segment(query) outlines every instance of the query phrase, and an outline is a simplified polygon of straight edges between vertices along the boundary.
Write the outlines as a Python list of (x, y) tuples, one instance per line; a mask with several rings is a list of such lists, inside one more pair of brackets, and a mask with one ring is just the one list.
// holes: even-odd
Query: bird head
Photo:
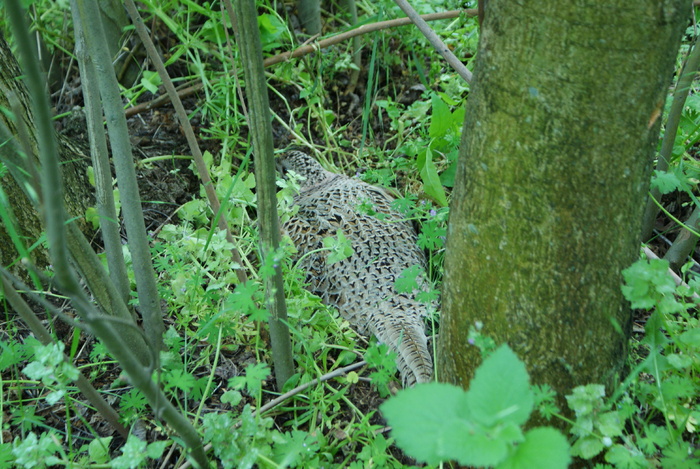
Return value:
[(283, 176), (290, 170), (306, 179), (301, 184), (302, 188), (317, 184), (325, 180), (332, 174), (327, 171), (312, 157), (300, 151), (290, 151), (279, 157), (277, 165), (278, 169)]

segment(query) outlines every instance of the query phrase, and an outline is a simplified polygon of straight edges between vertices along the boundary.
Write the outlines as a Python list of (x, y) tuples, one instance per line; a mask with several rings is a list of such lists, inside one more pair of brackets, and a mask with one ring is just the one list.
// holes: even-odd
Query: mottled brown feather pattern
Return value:
[[(298, 249), (297, 260), (302, 259), (300, 266), (307, 274), (310, 289), (322, 298), (325, 303), (336, 307), (345, 318), (361, 333), (374, 335), (398, 353), (397, 362), (404, 386), (430, 381), (432, 374), (432, 361), (428, 350), (422, 317), (426, 314), (426, 306), (417, 301), (414, 294), (398, 293), (394, 288), (395, 281), (404, 270), (415, 265), (424, 267), (426, 263), (425, 255), (416, 243), (416, 234), (411, 224), (391, 208), (392, 197), (384, 190), (349, 177), (326, 171), (316, 160), (301, 152), (294, 151), (286, 154), (279, 160), (283, 170), (291, 170), (304, 177), (300, 192), (294, 199), (299, 211), (283, 227)], [(307, 253), (322, 248), (324, 237), (335, 237), (339, 228), (352, 244), (354, 254), (342, 261), (329, 265), (326, 260), (329, 251), (321, 251), (304, 257)], [(357, 207), (369, 203), (375, 212), (383, 214), (383, 219), (359, 211)]]

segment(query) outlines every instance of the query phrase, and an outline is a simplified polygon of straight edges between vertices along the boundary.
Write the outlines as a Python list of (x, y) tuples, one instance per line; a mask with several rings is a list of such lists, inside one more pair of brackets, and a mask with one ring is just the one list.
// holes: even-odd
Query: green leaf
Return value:
[(599, 454), (605, 448), (600, 438), (593, 436), (587, 436), (579, 439), (575, 442), (571, 450), (571, 454), (575, 456), (579, 456), (585, 459), (590, 459)]
[(143, 461), (145, 461), (147, 455), (146, 452), (147, 443), (132, 434), (128, 435), (127, 443), (122, 448), (122, 455), (112, 460), (112, 469), (134, 469), (140, 466)]
[(220, 399), (222, 403), (226, 403), (233, 407), (237, 406), (242, 400), (242, 394), (238, 391), (232, 390), (228, 390), (222, 394)]
[(342, 231), (339, 228), (336, 232), (336, 238), (330, 237), (323, 238), (323, 247), (330, 249), (327, 259), (327, 263), (330, 265), (346, 259), (354, 253), (351, 242), (345, 236)]
[[(266, 321), (269, 316), (269, 312), (264, 308), (258, 308), (256, 301), (262, 301), (262, 292), (260, 283), (256, 282), (249, 281), (236, 285), (234, 292), (227, 297), (222, 308), (222, 314), (217, 316), (218, 322), (224, 321), (225, 322), (231, 321), (232, 316), (238, 317), (241, 315), (247, 315), (248, 321)], [(207, 324), (205, 328), (210, 329), (213, 324)]]
[(268, 14), (263, 14), (258, 16), (258, 24), (263, 50), (268, 50), (277, 46), (277, 40), (284, 32), (286, 28), (277, 16)]
[(534, 395), (529, 384), (529, 377), (524, 365), (507, 345), (503, 345), (485, 359), (476, 372), (467, 395), (467, 400), (471, 413), (478, 422), (489, 427), (502, 422), (508, 422), (522, 425), (528, 420), (534, 405)]
[(246, 367), (244, 376), (237, 376), (229, 380), (229, 386), (238, 389), (246, 387), (252, 396), (257, 396), (261, 390), (262, 386), (262, 381), (266, 379), (271, 373), (269, 366), (264, 363), (261, 362), (249, 365)]
[(462, 439), (456, 439), (456, 443), (452, 450), (453, 454), (452, 458), (457, 460), (460, 464), (468, 466), (493, 466), (498, 464), (505, 460), (508, 454), (508, 450), (509, 446), (507, 441), (501, 438), (494, 437), (481, 430), (468, 426), (465, 421), (464, 428), (469, 432), (462, 435)]
[(230, 413), (219, 413), (213, 412), (203, 416), (202, 423), (204, 442), (211, 442), (214, 452), (219, 459), (224, 468), (237, 467), (240, 459), (241, 449), (237, 440), (238, 432), (234, 430), (234, 421)]
[(91, 441), (88, 445), (88, 452), (89, 458), (91, 463), (98, 464), (104, 464), (108, 462), (110, 458), (109, 450), (109, 446), (113, 437), (109, 436), (110, 437), (105, 437), (97, 438)]
[(651, 182), (651, 187), (654, 188), (654, 187), (658, 188), (662, 195), (678, 190), (682, 190), (683, 191), (688, 190), (688, 178), (683, 172), (682, 166), (675, 166), (666, 171), (661, 171), (655, 170)]
[(304, 459), (313, 455), (318, 451), (319, 445), (318, 438), (300, 430), (294, 430), (289, 433), (284, 435), (285, 440), (275, 445), (273, 455), (278, 467), (298, 467)]
[(662, 451), (664, 457), (661, 460), (661, 466), (665, 469), (697, 469), (698, 467), (697, 451), (691, 443), (684, 441), (680, 441), (672, 444)]
[(372, 385), (376, 387), (381, 397), (386, 397), (391, 394), (388, 385), (397, 371), (396, 360), (397, 353), (389, 349), (386, 344), (375, 344), (368, 347), (364, 357), (370, 367), (375, 368), (369, 375)]
[(655, 453), (657, 451), (657, 447), (662, 448), (668, 444), (670, 436), (668, 431), (665, 427), (661, 427), (653, 424), (649, 424), (646, 429), (646, 433), (644, 438), (640, 439), (639, 446), (645, 453), (650, 455)]
[(405, 197), (396, 199), (391, 202), (391, 208), (399, 212), (409, 219), (414, 210), (416, 203), (416, 196), (410, 193)]
[(674, 353), (668, 355), (668, 363), (673, 367), (678, 370), (683, 370), (691, 366), (694, 360), (691, 357), (684, 355)]
[(444, 460), (454, 459), (464, 442), (464, 437), (473, 432), (472, 426), (468, 424), (469, 413), (466, 403), (466, 393), (458, 387), (441, 383), (426, 383), (400, 391), (393, 397), (384, 402), (380, 407), (382, 413), (392, 427), (392, 436), (400, 447), (410, 456), (420, 461), (435, 464)]
[(15, 457), (15, 463), (21, 467), (29, 468), (38, 467), (44, 467), (48, 460), (53, 458), (55, 453), (60, 449), (59, 440), (53, 432), (44, 432), (38, 439), (36, 434), (31, 432), (22, 439), (16, 436), (12, 444), (12, 453)]
[(591, 414), (593, 410), (602, 404), (602, 399), (605, 395), (605, 387), (596, 383), (583, 386), (579, 386), (573, 389), (572, 394), (566, 396), (566, 399), (570, 408), (575, 412), (577, 416), (585, 416)]
[(417, 163), (422, 181), (423, 181), (425, 193), (442, 206), (447, 206), (448, 204), (447, 198), (443, 187), (432, 159), (432, 151), (426, 147), (425, 152), (421, 152), (418, 156)]
[(422, 274), (423, 271), (420, 266), (416, 265), (415, 265), (403, 270), (400, 275), (395, 281), (395, 288), (398, 293), (412, 293), (412, 291), (419, 288), (417, 277)]
[(159, 459), (162, 455), (165, 449), (172, 441), (166, 440), (161, 440), (163, 441), (158, 441), (148, 444), (146, 451), (149, 458), (154, 459)]
[(11, 463), (15, 460), (14, 456), (12, 454), (12, 443), (4, 443), (0, 445), (0, 467), (12, 467)]
[[(605, 454), (605, 460), (620, 469), (650, 467), (648, 464), (637, 464), (634, 456), (629, 449), (622, 445), (617, 444), (611, 447)], [(644, 457), (638, 462), (643, 463)]]
[(452, 128), (452, 113), (451, 113), (448, 105), (437, 95), (433, 93), (431, 102), (432, 106), (432, 112), (431, 121), (429, 129), (429, 135), (431, 139), (442, 137)]
[(450, 188), (453, 188), (455, 179), (457, 166), (457, 161), (453, 161), (439, 176), (442, 185)]
[(162, 83), (159, 74), (156, 72), (144, 70), (142, 73), (142, 77), (141, 82), (142, 86), (150, 92), (154, 94), (158, 94), (158, 88)]
[(693, 328), (687, 330), (680, 334), (678, 338), (681, 343), (694, 348), (700, 348), (700, 328)]
[(669, 267), (668, 261), (660, 259), (653, 259), (649, 260), (640, 260), (636, 262), (622, 272), (626, 284), (622, 286), (622, 291), (627, 300), (631, 302), (632, 308), (639, 309), (650, 309), (655, 306), (665, 295), (672, 295), (675, 291), (676, 285), (668, 271)]
[(182, 369), (173, 369), (165, 374), (164, 379), (167, 381), (166, 386), (168, 388), (175, 387), (185, 392), (190, 392), (194, 385), (196, 381), (194, 375)]
[(496, 467), (499, 469), (514, 469), (518, 468), (527, 469), (533, 468), (542, 469), (566, 469), (571, 461), (570, 450), (569, 445), (565, 437), (557, 430), (550, 427), (540, 427), (531, 430), (526, 433), (524, 442), (518, 445), (514, 452), (501, 464)]
[(617, 410), (600, 414), (596, 426), (602, 435), (609, 437), (622, 435), (623, 423)]
[(443, 248), (445, 243), (446, 233), (446, 228), (438, 224), (438, 221), (432, 219), (426, 221), (422, 226), (421, 231), (418, 237), (417, 243), (420, 248), (432, 251)]

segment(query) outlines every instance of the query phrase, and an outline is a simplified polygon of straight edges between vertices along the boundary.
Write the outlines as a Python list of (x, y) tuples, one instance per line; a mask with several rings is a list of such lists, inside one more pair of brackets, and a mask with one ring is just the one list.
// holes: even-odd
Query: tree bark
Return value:
[(320, 0), (297, 0), (297, 8), (299, 21), (306, 34), (312, 36), (320, 34), (322, 27), (320, 11)]
[(652, 158), (659, 133), (660, 117), (685, 20), (690, 12), (688, 1), (610, 1), (604, 7), (594, 2), (488, 0), (467, 111), (449, 223), (438, 362), (441, 379), (466, 387), (481, 359), (477, 348), (468, 344), (467, 333), (478, 322), (484, 325), (481, 331), (499, 343), (507, 342), (526, 364), (534, 383), (551, 385), (559, 394), (561, 408), (565, 408), (563, 397), (579, 384), (602, 383), (609, 389), (624, 371), (631, 320), (630, 311), (621, 294), (621, 270), (630, 265), (639, 255), (641, 217), (648, 190)]
[[(0, 108), (10, 109), (17, 114), (16, 119), (12, 119), (5, 113), (0, 113), (0, 121), (14, 138), (10, 144), (19, 149), (23, 148), (17, 137), (20, 130), (25, 129), (31, 160), (38, 164), (38, 151), (29, 94), (23, 81), (19, 79), (21, 72), (16, 60), (4, 39), (0, 36)], [(86, 207), (94, 204), (93, 200), (94, 196), (87, 177), (89, 158), (87, 151), (83, 146), (59, 136), (59, 151), (63, 163), (61, 168), (65, 186), (71, 189), (65, 192), (66, 209), (84, 233), (91, 231), (84, 217)], [(25, 240), (25, 245), (29, 246), (39, 239), (43, 230), (41, 221), (33, 201), (28, 198), (25, 193), (10, 174), (6, 174), (0, 181), (2, 187), (6, 194), (16, 220), (16, 224)], [(6, 266), (15, 265), (9, 270), (25, 280), (27, 279), (17, 263), (17, 252), (4, 226), (0, 225), (0, 265)], [(48, 253), (43, 243), (31, 252), (31, 260), (40, 270), (49, 265)], [(9, 166), (12, 151), (8, 148), (0, 148), (0, 159)], [(31, 181), (33, 175), (27, 174), (26, 180)]]

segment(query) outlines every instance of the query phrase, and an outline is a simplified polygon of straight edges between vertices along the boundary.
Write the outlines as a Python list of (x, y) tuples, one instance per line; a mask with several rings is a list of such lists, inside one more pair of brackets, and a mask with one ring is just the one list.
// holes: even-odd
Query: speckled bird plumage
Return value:
[[(430, 381), (433, 369), (422, 318), (426, 313), (426, 306), (417, 301), (414, 294), (396, 292), (394, 284), (403, 271), (415, 265), (426, 267), (425, 253), (416, 245), (416, 234), (411, 224), (402, 215), (391, 208), (392, 197), (383, 189), (346, 176), (327, 171), (313, 158), (301, 152), (295, 151), (285, 154), (280, 160), (281, 167), (303, 176), (300, 193), (293, 200), (299, 211), (283, 226), (298, 250), (297, 260), (301, 259), (300, 266), (306, 272), (310, 290), (321, 297), (325, 303), (336, 307), (344, 317), (362, 334), (371, 333), (398, 353), (397, 362), (404, 386)], [(339, 229), (352, 244), (353, 254), (345, 260), (331, 264), (326, 263), (327, 249), (308, 254), (322, 248), (324, 237), (335, 237)], [(381, 215), (381, 219), (358, 210), (358, 206), (371, 205), (373, 211)]]

